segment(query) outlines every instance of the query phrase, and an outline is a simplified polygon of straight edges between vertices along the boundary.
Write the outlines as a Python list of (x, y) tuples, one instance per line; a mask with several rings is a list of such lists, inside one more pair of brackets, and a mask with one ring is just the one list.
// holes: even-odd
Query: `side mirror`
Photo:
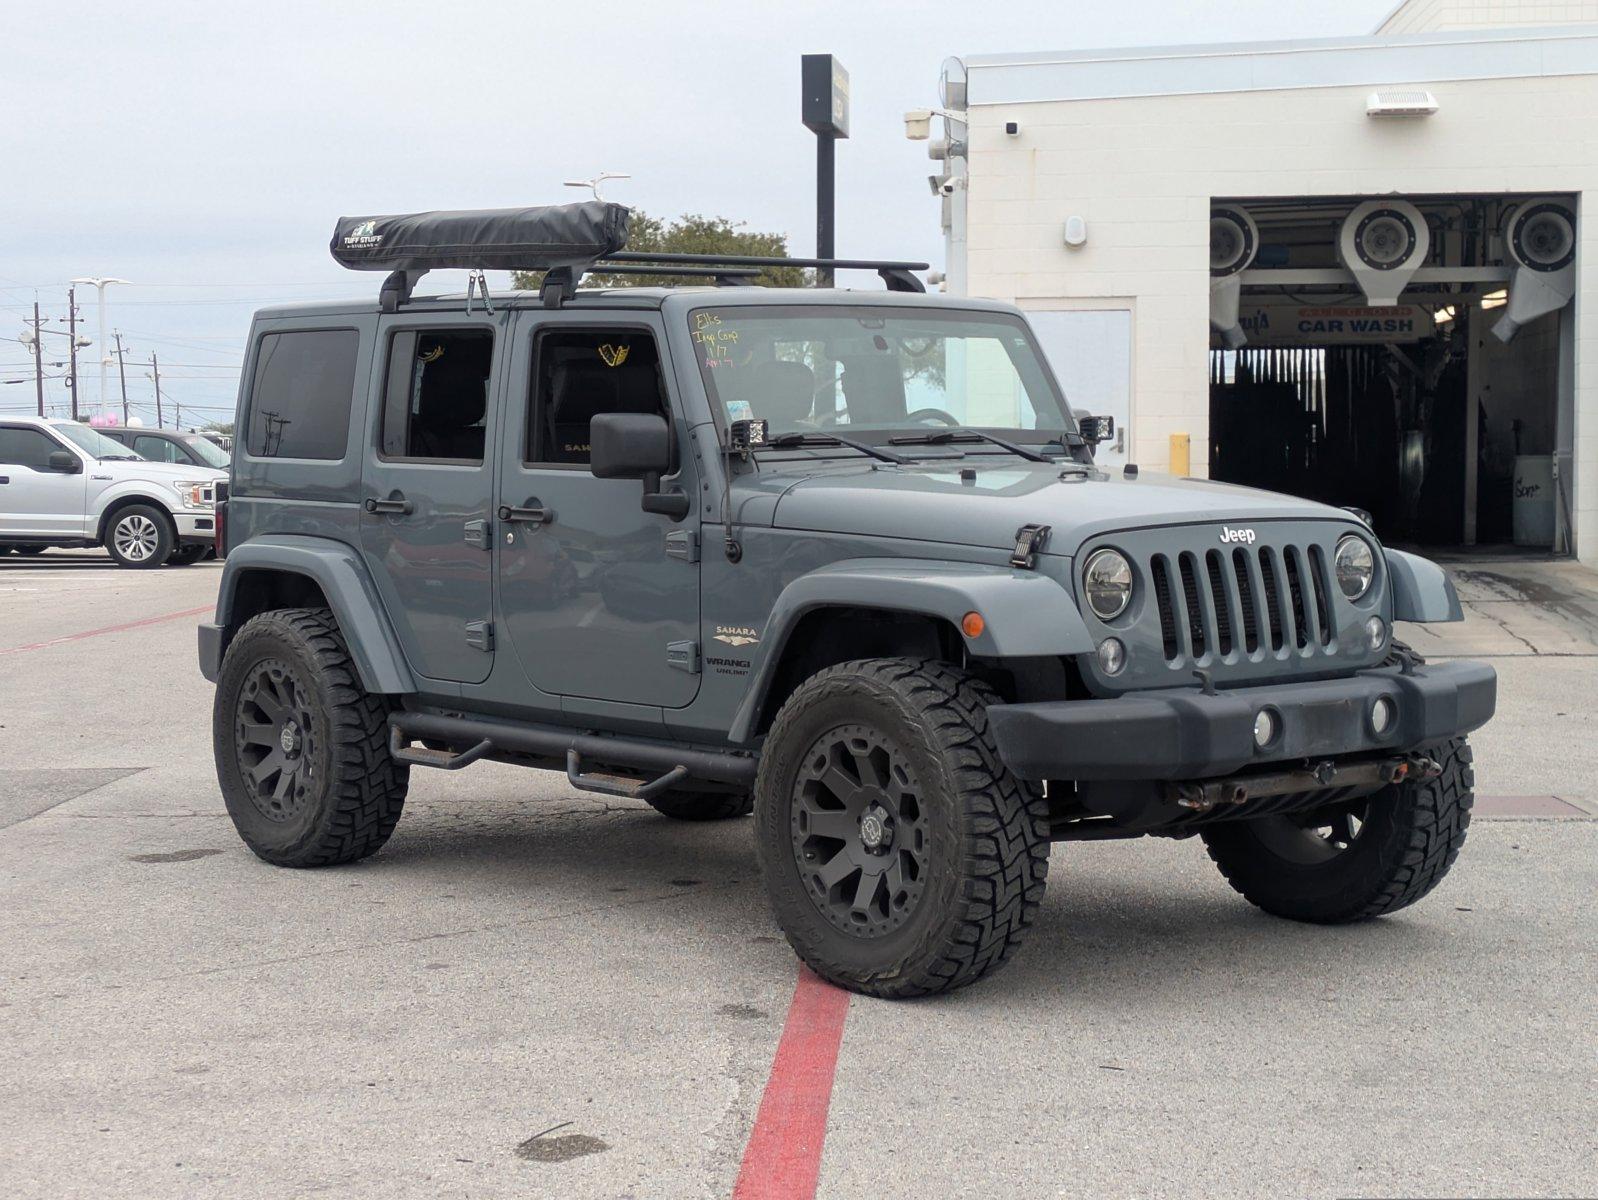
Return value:
[(590, 469), (597, 478), (643, 478), (664, 473), (670, 468), (670, 445), (669, 428), (664, 417), (651, 414), (623, 413), (603, 413), (593, 416), (590, 425)]
[(660, 476), (671, 467), (671, 443), (669, 425), (664, 417), (653, 414), (623, 413), (603, 413), (592, 417), (590, 424), (590, 470), (596, 478), (634, 478), (643, 481), (642, 507), (644, 511), (680, 520), (689, 513), (689, 498), (681, 492), (664, 493), (660, 489)]
[(68, 474), (80, 473), (82, 469), (81, 461), (73, 454), (64, 450), (58, 450), (50, 453), (47, 460), (48, 469), (53, 472)]

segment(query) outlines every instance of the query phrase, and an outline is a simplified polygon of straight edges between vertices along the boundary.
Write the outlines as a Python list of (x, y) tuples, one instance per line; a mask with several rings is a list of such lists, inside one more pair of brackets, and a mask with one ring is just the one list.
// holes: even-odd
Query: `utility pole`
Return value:
[(34, 333), (33, 346), (34, 351), (37, 395), (37, 415), (42, 419), (45, 415), (44, 382), (42, 363), (42, 323), (38, 303), (36, 299), (33, 306), (33, 329)]
[(156, 353), (152, 352), (152, 367), (155, 391), (157, 427), (163, 427), (162, 406), (158, 362)]
[(76, 320), (75, 289), (69, 287), (68, 322), (69, 328), (70, 366), (69, 387), (71, 402), (71, 420), (76, 421), (80, 420), (78, 394), (78, 381)]
[(129, 409), (126, 383), (124, 357), (124, 348), (122, 342), (122, 336), (118, 330), (115, 334), (116, 348), (122, 404), (122, 421), (124, 426), (128, 426), (129, 418)]

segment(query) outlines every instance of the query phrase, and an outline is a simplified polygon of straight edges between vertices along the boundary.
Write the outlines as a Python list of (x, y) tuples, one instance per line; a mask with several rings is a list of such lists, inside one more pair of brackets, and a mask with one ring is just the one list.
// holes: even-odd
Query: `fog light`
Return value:
[(1100, 669), (1107, 675), (1112, 676), (1119, 674), (1124, 668), (1126, 660), (1126, 652), (1123, 644), (1118, 638), (1110, 637), (1099, 644), (1097, 652)]
[(1256, 714), (1253, 726), (1253, 736), (1257, 747), (1264, 748), (1274, 741), (1277, 733), (1277, 721), (1271, 710), (1263, 709)]
[(1387, 632), (1384, 620), (1377, 616), (1372, 616), (1366, 621), (1365, 628), (1367, 633), (1369, 648), (1373, 651), (1381, 649), (1386, 640)]
[(1378, 735), (1384, 735), (1391, 728), (1396, 716), (1396, 707), (1390, 698), (1384, 696), (1379, 698), (1372, 704), (1371, 715), (1371, 723), (1373, 731)]

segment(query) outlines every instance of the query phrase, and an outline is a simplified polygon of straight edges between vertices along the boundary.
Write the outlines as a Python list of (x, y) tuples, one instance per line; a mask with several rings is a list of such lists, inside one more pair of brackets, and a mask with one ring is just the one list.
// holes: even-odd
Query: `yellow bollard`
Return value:
[(1169, 466), (1170, 474), (1177, 477), (1187, 477), (1191, 472), (1190, 456), (1190, 435), (1185, 433), (1176, 433), (1169, 436)]

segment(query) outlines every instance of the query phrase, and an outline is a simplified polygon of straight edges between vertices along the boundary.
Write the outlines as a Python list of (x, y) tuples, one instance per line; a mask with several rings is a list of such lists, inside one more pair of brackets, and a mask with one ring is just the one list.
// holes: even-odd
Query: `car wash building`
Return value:
[(945, 232), (948, 292), (1009, 299), (1027, 309), (1076, 407), (1118, 419), (1118, 440), (1100, 449), (1104, 459), (1282, 490), (1368, 510), (1384, 539), (1433, 546), (1521, 546), (1598, 561), (1598, 221), (1582, 211), (1598, 187), (1598, 22), (1598, 3), (1522, 4), (1468, 0), (1407, 0), (1373, 36), (1331, 40), (963, 57), (944, 64), (940, 111), (907, 115), (907, 134), (929, 139)]

